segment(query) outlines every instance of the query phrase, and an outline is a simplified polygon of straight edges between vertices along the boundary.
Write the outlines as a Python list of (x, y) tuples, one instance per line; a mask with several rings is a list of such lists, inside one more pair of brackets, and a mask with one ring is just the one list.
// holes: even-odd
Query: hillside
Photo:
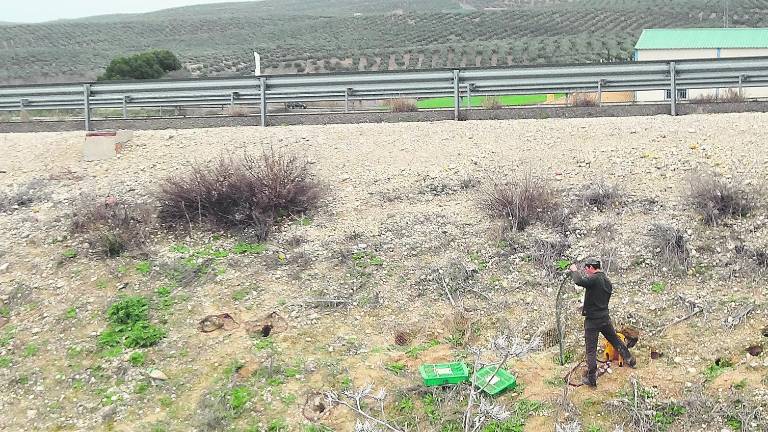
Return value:
[[(722, 26), (722, 2), (713, 0), (660, 1), (596, 0), (565, 1), (441, 0), (416, 1), (396, 0), (335, 0), (331, 1), (267, 0), (262, 2), (216, 4), (188, 7), (143, 14), (106, 16), (38, 24), (1, 26), (0, 36), (0, 83), (11, 83), (93, 79), (113, 57), (154, 48), (170, 49), (179, 55), (189, 76), (242, 75), (252, 73), (254, 49), (260, 52), (266, 73), (307, 73), (353, 70), (382, 70), (624, 60), (629, 59), (636, 39), (644, 27)], [(733, 0), (730, 6), (733, 26), (768, 26), (768, 0)]]
[[(768, 113), (667, 117), (415, 123), (155, 131), (137, 132), (117, 160), (81, 162), (82, 133), (0, 134), (0, 380), (0, 430), (329, 432), (353, 431), (355, 420), (349, 408), (314, 402), (315, 395), (374, 386), (363, 407), (403, 431), (456, 432), (467, 404), (468, 386), (426, 389), (417, 370), (421, 364), (456, 360), (494, 362), (515, 340), (542, 337), (542, 343), (506, 363), (520, 387), (485, 401), (512, 416), (477, 430), (484, 432), (554, 431), (554, 424), (580, 422), (582, 432), (625, 432), (768, 431), (768, 357), (760, 351), (768, 344), (768, 206), (764, 185), (768, 167)], [(156, 211), (159, 186), (168, 176), (188, 173), (192, 163), (210, 168), (218, 157), (270, 149), (307, 160), (312, 179), (324, 187), (317, 208), (289, 218), (261, 244), (252, 233), (199, 226), (159, 226), (132, 209), (126, 220), (147, 220), (146, 231), (136, 230), (147, 243), (109, 259), (100, 248), (99, 231), (76, 231), (76, 223), (85, 208), (103, 209), (118, 203), (142, 203)], [(602, 256), (615, 287), (610, 309), (618, 329), (628, 324), (640, 329), (636, 370), (616, 366), (600, 378), (597, 390), (565, 386), (564, 378), (583, 358), (581, 295), (568, 284), (564, 302), (566, 365), (556, 363), (555, 295), (564, 275), (554, 270), (558, 259), (574, 260)], [(566, 211), (540, 207), (544, 213), (521, 231), (512, 231), (504, 219), (490, 216), (485, 203), (494, 182), (518, 181), (530, 172)], [(750, 191), (751, 210), (709, 226), (691, 204), (689, 189), (712, 171), (722, 174), (735, 190)], [(139, 333), (121, 343), (118, 323), (142, 312), (148, 317)], [(198, 326), (203, 317), (227, 313), (235, 320), (222, 328)], [(145, 309), (111, 307), (142, 296)], [(372, 398), (385, 389), (381, 402)]]
[(203, 16), (214, 16), (218, 17), (231, 16), (240, 17), (244, 16), (253, 17), (296, 15), (319, 16), (350, 16), (358, 14), (367, 15), (380, 15), (396, 13), (449, 12), (461, 11), (463, 9), (457, 1), (453, 0), (263, 0), (259, 1), (204, 4), (166, 9), (142, 14), (114, 15), (108, 15), (70, 20), (80, 22), (115, 21), (131, 20), (136, 18), (150, 20), (182, 19), (189, 18), (198, 19)]

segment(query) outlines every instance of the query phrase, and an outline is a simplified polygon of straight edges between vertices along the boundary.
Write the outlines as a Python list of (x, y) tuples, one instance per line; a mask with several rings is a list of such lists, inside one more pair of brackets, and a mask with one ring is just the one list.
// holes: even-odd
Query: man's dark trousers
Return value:
[(632, 357), (626, 345), (619, 339), (613, 326), (610, 317), (603, 318), (585, 319), (585, 331), (586, 360), (588, 372), (587, 377), (591, 386), (596, 384), (597, 361), (596, 357), (597, 345), (599, 333), (602, 333), (606, 340), (614, 346), (626, 362), (629, 362)]

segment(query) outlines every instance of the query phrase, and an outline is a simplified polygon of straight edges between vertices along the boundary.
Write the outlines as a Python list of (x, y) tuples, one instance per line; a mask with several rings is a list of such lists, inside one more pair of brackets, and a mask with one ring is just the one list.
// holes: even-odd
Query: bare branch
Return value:
[(358, 421), (354, 431), (367, 432), (373, 432), (377, 430), (370, 422), (384, 427), (388, 430), (394, 432), (404, 432), (383, 420), (376, 418), (364, 410), (362, 406), (362, 401), (366, 398), (374, 399), (380, 403), (383, 411), (383, 401), (386, 397), (386, 391), (382, 389), (374, 395), (372, 384), (368, 384), (357, 390), (353, 389), (342, 393), (343, 398), (333, 391), (329, 391), (325, 393), (327, 401), (333, 405), (343, 405), (357, 414), (365, 418), (365, 422)]

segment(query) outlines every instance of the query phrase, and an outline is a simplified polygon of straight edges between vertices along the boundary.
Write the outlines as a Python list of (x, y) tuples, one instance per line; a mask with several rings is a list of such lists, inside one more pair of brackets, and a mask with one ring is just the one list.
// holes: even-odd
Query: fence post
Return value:
[(91, 131), (91, 126), (90, 122), (91, 120), (90, 97), (90, 93), (91, 93), (89, 84), (83, 84), (84, 98), (84, 112), (85, 128), (86, 132)]
[(677, 96), (676, 79), (676, 75), (675, 62), (673, 61), (669, 63), (670, 69), (670, 88), (671, 94), (670, 93), (671, 112), (671, 116), (677, 116), (676, 107)]
[(127, 104), (129, 97), (130, 96), (125, 95), (123, 96), (122, 105), (122, 111), (123, 119), (127, 119), (128, 118), (127, 111)]
[(260, 77), (260, 114), (261, 124), (262, 128), (267, 126), (267, 112), (266, 89), (266, 77)]
[(459, 70), (453, 70), (454, 97), (454, 119), (458, 121), (460, 118), (460, 81)]

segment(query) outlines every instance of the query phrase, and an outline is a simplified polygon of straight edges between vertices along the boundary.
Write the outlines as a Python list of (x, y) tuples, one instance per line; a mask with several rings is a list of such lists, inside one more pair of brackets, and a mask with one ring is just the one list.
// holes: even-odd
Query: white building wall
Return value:
[(664, 61), (675, 60), (698, 59), (709, 59), (717, 57), (717, 49), (653, 49), (651, 50), (637, 50), (635, 61)]
[(723, 58), (754, 57), (768, 56), (768, 48), (752, 49), (743, 49), (725, 48), (720, 50), (720, 57)]
[[(664, 61), (698, 59), (731, 58), (768, 56), (768, 48), (754, 49), (731, 49), (717, 49), (670, 49), (636, 50), (635, 61)], [(636, 102), (657, 102), (666, 100), (666, 91), (641, 91), (636, 93)], [(701, 97), (715, 97), (729, 90), (721, 88), (719, 89), (691, 89), (687, 91), (687, 100)], [(768, 88), (764, 87), (749, 88), (745, 87), (742, 94), (747, 98), (768, 98)], [(735, 87), (732, 91), (739, 91)]]
[[(756, 57), (768, 56), (768, 48), (752, 49), (732, 49), (721, 49), (720, 56), (722, 58)], [(768, 98), (768, 87), (745, 87), (742, 92), (746, 98)]]

